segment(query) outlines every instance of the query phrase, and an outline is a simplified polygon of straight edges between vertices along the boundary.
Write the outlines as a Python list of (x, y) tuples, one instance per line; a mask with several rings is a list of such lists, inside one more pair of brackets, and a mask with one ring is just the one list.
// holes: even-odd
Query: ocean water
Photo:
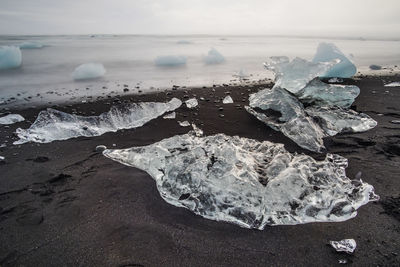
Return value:
[[(345, 54), (350, 56), (360, 70), (367, 70), (369, 65), (374, 64), (392, 67), (400, 64), (400, 41), (380, 40), (302, 38), (296, 37), (240, 36), (175, 36), (97, 35), (95, 36), (0, 36), (0, 45), (16, 45), (32, 41), (42, 43), (46, 47), (39, 49), (22, 49), (22, 66), (16, 69), (0, 71), (0, 103), (4, 106), (20, 105), (27, 106), (45, 104), (49, 102), (80, 101), (89, 96), (104, 96), (110, 94), (123, 94), (124, 85), (128, 85), (130, 92), (171, 89), (173, 85), (190, 87), (205, 86), (216, 84), (237, 84), (245, 82), (253, 82), (274, 77), (261, 65), (271, 56), (285, 55), (292, 58), (297, 56), (311, 60), (320, 42), (334, 42)], [(104, 77), (94, 80), (74, 81), (71, 74), (78, 65), (89, 62), (102, 63), (107, 71)], [(154, 61), (158, 56), (176, 55), (186, 57), (186, 65), (172, 66), (157, 66)], [(211, 48), (215, 48), (226, 58), (222, 64), (206, 64), (203, 59)], [(246, 74), (246, 81), (237, 78), (238, 73)]]

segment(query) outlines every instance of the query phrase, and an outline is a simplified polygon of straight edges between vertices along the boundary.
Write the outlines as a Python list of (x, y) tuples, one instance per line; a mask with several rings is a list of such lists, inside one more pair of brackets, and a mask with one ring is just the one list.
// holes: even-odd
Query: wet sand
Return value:
[[(111, 105), (130, 101), (164, 101), (177, 97), (183, 100), (189, 97), (205, 98), (196, 109), (178, 108), (176, 120), (156, 119), (137, 129), (119, 131), (92, 138), (79, 138), (45, 144), (30, 143), (16, 146), (9, 144), (0, 150), (0, 155), (6, 158), (0, 165), (0, 266), (240, 266), (329, 266), (338, 265), (340, 259), (345, 259), (354, 266), (400, 266), (400, 225), (399, 221), (400, 155), (400, 124), (391, 124), (391, 120), (400, 120), (400, 87), (383, 87), (382, 80), (400, 81), (400, 76), (388, 77), (365, 77), (347, 81), (360, 87), (361, 93), (352, 107), (358, 111), (366, 113), (379, 122), (377, 127), (365, 133), (343, 134), (325, 140), (328, 152), (340, 154), (350, 160), (346, 175), (352, 179), (362, 171), (362, 180), (373, 185), (381, 200), (361, 207), (356, 218), (340, 223), (315, 223), (302, 225), (266, 227), (263, 231), (246, 229), (227, 223), (208, 220), (193, 214), (188, 210), (167, 204), (160, 196), (151, 177), (143, 171), (125, 166), (106, 158), (94, 150), (97, 145), (120, 148), (150, 144), (168, 137), (188, 132), (191, 128), (179, 126), (178, 121), (188, 120), (203, 129), (206, 135), (221, 133), (281, 143), (290, 151), (304, 152), (319, 159), (325, 156), (304, 151), (280, 133), (274, 131), (246, 112), (243, 107), (247, 102), (248, 94), (270, 85), (257, 85), (245, 87), (233, 87), (225, 86), (171, 91), (145, 95), (129, 95), (86, 103), (56, 107), (60, 110), (83, 115), (97, 115), (109, 109)], [(8, 127), (0, 126), (0, 145), (5, 140), (16, 140), (13, 133), (17, 127), (26, 128), (34, 121), (40, 109), (27, 109), (16, 111), (28, 120)], [(338, 253), (327, 245), (329, 240), (353, 238), (358, 242), (354, 255)], [(235, 103), (223, 105), (221, 101), (229, 92)]]

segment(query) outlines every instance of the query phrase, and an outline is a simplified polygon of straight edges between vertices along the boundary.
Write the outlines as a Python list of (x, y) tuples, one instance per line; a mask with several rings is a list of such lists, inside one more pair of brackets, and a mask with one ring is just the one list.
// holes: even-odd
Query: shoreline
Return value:
[[(346, 80), (346, 84), (356, 84), (362, 90), (352, 107), (360, 112), (365, 112), (378, 122), (378, 126), (368, 132), (349, 134), (341, 134), (325, 140), (327, 152), (342, 155), (350, 161), (345, 173), (352, 179), (361, 171), (362, 180), (374, 186), (381, 200), (361, 207), (356, 217), (348, 221), (336, 223), (314, 223), (301, 225), (267, 227), (262, 231), (244, 229), (232, 224), (208, 220), (194, 214), (187, 210), (170, 205), (161, 198), (151, 177), (143, 171), (121, 165), (106, 158), (94, 150), (97, 145), (119, 148), (147, 145), (171, 136), (187, 133), (190, 127), (182, 127), (176, 122), (186, 120), (194, 123), (208, 135), (221, 133), (284, 144), (288, 151), (308, 154), (316, 158), (326, 155), (305, 151), (280, 133), (273, 130), (245, 111), (243, 107), (248, 104), (248, 95), (268, 85), (242, 86), (236, 87), (226, 86), (164, 91), (150, 94), (128, 95), (84, 103), (59, 105), (55, 109), (84, 116), (96, 115), (109, 110), (112, 105), (127, 102), (159, 101), (164, 102), (174, 97), (184, 100), (195, 96), (200, 102), (196, 109), (178, 108), (176, 119), (166, 120), (160, 117), (136, 129), (124, 130), (95, 137), (83, 137), (43, 144), (8, 145), (0, 149), (0, 155), (6, 158), (4, 163), (0, 165), (0, 228), (2, 232), (0, 239), (0, 265), (109, 265), (113, 266), (182, 265), (202, 266), (206, 257), (210, 265), (275, 265), (279, 266), (298, 265), (336, 265), (341, 258), (356, 266), (375, 265), (398, 265), (400, 261), (399, 223), (395, 210), (399, 208), (400, 169), (400, 126), (390, 122), (400, 118), (400, 88), (384, 87), (382, 80), (390, 78), (400, 81), (400, 75), (390, 76), (364, 76)], [(17, 127), (28, 128), (42, 108), (37, 107), (20, 110), (13, 110), (25, 117), (26, 121), (5, 127), (0, 125), (0, 140), (14, 140), (13, 133)], [(336, 253), (332, 248), (326, 245), (329, 240), (339, 240), (344, 238), (354, 238), (357, 242), (357, 249), (354, 255)], [(229, 92), (235, 103), (226, 105), (220, 102)]]

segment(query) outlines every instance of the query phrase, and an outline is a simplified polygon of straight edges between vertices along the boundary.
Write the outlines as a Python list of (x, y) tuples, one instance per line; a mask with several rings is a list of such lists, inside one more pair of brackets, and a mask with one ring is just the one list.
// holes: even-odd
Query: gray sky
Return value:
[(302, 35), (355, 36), (400, 38), (400, 0), (243, 0), (91, 0), (0, 0), (0, 34), (86, 34), (99, 33), (122, 34), (263, 34)]

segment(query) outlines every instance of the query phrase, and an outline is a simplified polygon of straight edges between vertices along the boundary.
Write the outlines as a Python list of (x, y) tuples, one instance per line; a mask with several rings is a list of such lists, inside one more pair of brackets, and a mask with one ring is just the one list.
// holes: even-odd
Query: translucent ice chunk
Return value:
[(189, 127), (191, 124), (187, 121), (178, 121), (178, 122), (181, 127)]
[(346, 132), (363, 132), (374, 128), (378, 123), (366, 114), (362, 113), (358, 113), (352, 110), (346, 110), (339, 108), (315, 107), (309, 107), (304, 111), (310, 116), (314, 118), (318, 118), (319, 124), (327, 135), (333, 136), (339, 133)]
[(267, 141), (263, 142), (245, 138), (227, 136), (223, 134), (199, 138), (191, 133), (166, 139), (151, 145), (118, 150), (104, 150), (104, 155), (123, 164), (141, 169), (153, 177), (162, 198), (172, 205), (186, 208), (208, 219), (231, 222), (246, 228), (262, 229), (267, 225), (290, 225), (314, 222), (333, 222), (347, 220), (356, 216), (359, 207), (377, 198), (371, 185), (362, 182), (354, 183), (344, 175), (348, 160), (340, 156), (328, 154), (325, 160), (317, 161), (304, 154), (292, 154), (286, 151), (282, 144), (275, 144)]
[(383, 85), (386, 87), (400, 87), (400, 82), (392, 82), (388, 84)]
[(19, 47), (11, 46), (0, 46), (0, 70), (3, 69), (7, 69), (16, 68), (20, 66), (22, 62), (22, 56), (21, 51)]
[(324, 150), (323, 140), (322, 138), (326, 136), (323, 131), (304, 111), (303, 105), (292, 95), (285, 90), (275, 86), (273, 89), (265, 89), (249, 96), (249, 101), (250, 107), (245, 107), (247, 111), (275, 130), (280, 131), (295, 142), (301, 147), (312, 151), (321, 152)]
[(121, 129), (128, 129), (140, 127), (149, 121), (158, 117), (166, 112), (172, 111), (180, 107), (182, 103), (179, 99), (174, 98), (166, 103), (150, 102), (134, 103), (121, 106), (113, 106), (109, 111), (97, 116), (79, 116), (66, 113), (49, 108), (49, 109), (40, 112), (37, 118), (28, 130), (19, 128), (15, 131), (20, 139), (13, 144), (22, 144), (28, 142), (48, 143), (57, 140), (64, 140), (76, 137), (83, 136), (89, 137), (102, 135), (107, 132), (115, 132)]
[(25, 42), (19, 45), (20, 49), (40, 49), (44, 47), (44, 45), (38, 42)]
[(283, 88), (292, 93), (296, 93), (305, 87), (310, 81), (326, 72), (328, 70), (338, 62), (338, 59), (330, 62), (318, 62), (314, 63), (300, 58), (296, 58), (291, 61), (290, 62), (288, 57), (271, 57), (271, 61), (264, 63), (265, 68), (275, 73), (275, 87), (279, 87)]
[(330, 241), (330, 245), (338, 252), (345, 252), (349, 254), (351, 254), (355, 251), (356, 247), (356, 241), (353, 239), (342, 239), (344, 240), (336, 241)]
[(196, 98), (193, 98), (186, 100), (185, 103), (188, 108), (190, 108), (190, 109), (195, 107), (198, 106), (198, 102)]
[(317, 51), (313, 59), (313, 63), (325, 62), (329, 62), (336, 59), (340, 59), (340, 62), (328, 70), (322, 75), (318, 76), (325, 77), (330, 77), (349, 78), (356, 74), (357, 70), (355, 65), (332, 43), (323, 43), (325, 42), (319, 44)]
[(157, 66), (168, 67), (180, 66), (185, 65), (187, 60), (185, 56), (169, 55), (167, 56), (159, 56), (155, 59), (155, 63)]
[(176, 117), (176, 113), (174, 112), (172, 112), (163, 116), (164, 119), (175, 119)]
[(26, 120), (21, 115), (17, 114), (10, 114), (2, 117), (0, 117), (0, 124), (7, 125), (12, 124)]
[(224, 62), (225, 61), (225, 57), (218, 51), (214, 48), (211, 48), (206, 56), (204, 56), (203, 61), (207, 64), (219, 64)]
[(99, 63), (86, 63), (77, 67), (72, 74), (73, 78), (76, 80), (94, 79), (97, 78), (104, 76), (106, 72), (106, 71), (103, 65)]
[(302, 103), (313, 104), (320, 106), (336, 106), (345, 108), (349, 108), (359, 94), (360, 90), (357, 86), (351, 85), (335, 85), (327, 84), (319, 80), (319, 77), (310, 82), (307, 86), (295, 94)]
[(225, 97), (222, 102), (224, 103), (222, 104), (229, 104), (234, 103), (232, 97), (231, 99), (231, 95), (230, 97), (229, 95)]

